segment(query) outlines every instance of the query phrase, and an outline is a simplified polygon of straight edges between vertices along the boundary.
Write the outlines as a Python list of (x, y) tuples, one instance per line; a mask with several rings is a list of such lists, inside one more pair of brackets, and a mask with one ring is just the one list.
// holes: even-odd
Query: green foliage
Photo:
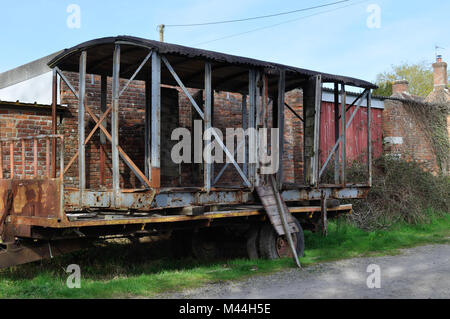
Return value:
[(392, 82), (388, 81), (387, 82), (383, 81), (379, 82), (378, 81), (377, 79), (376, 85), (379, 87), (373, 91), (373, 95), (376, 96), (380, 96), (389, 97), (391, 96), (393, 91), (392, 86)]
[(430, 209), (445, 215), (450, 212), (450, 176), (435, 176), (425, 171), (417, 162), (408, 162), (387, 156), (374, 160), (373, 175), (373, 182), (367, 198), (363, 200), (352, 200), (354, 212), (351, 217), (351, 221), (360, 228), (368, 230), (387, 228), (393, 224), (400, 222), (415, 224), (427, 223), (431, 217), (429, 213)]
[[(192, 259), (173, 260), (163, 256), (161, 252), (166, 251), (163, 242), (141, 244), (109, 243), (106, 245), (67, 255), (57, 257), (50, 261), (43, 261), (2, 270), (0, 270), (0, 298), (113, 298), (136, 297), (152, 297), (159, 293), (198, 287), (205, 284), (246, 278), (255, 275), (267, 274), (294, 267), (293, 259), (267, 260), (257, 260), (237, 259), (229, 261), (200, 262)], [(364, 231), (345, 221), (329, 222), (329, 237), (324, 237), (318, 233), (305, 232), (306, 249), (304, 258), (301, 258), (302, 265), (307, 267), (318, 262), (363, 256), (376, 256), (398, 253), (398, 249), (428, 243), (448, 243), (450, 234), (450, 215), (440, 216), (428, 210), (429, 219), (427, 223), (416, 225), (411, 225), (400, 222), (392, 225), (389, 230)], [(73, 262), (81, 266), (81, 289), (69, 289), (66, 285), (67, 274), (64, 269)]]
[(419, 103), (412, 101), (404, 101), (405, 110), (414, 116), (415, 120), (421, 127), (430, 141), (441, 173), (444, 171), (450, 158), (450, 144), (447, 126), (447, 116), (449, 113), (449, 108), (448, 104), (429, 104)]
[(428, 67), (426, 62), (422, 62), (415, 64), (404, 63), (398, 66), (392, 65), (391, 70), (378, 74), (376, 80), (376, 84), (380, 87), (372, 93), (375, 95), (386, 96), (392, 95), (392, 82), (398, 80), (407, 80), (409, 83), (409, 89), (411, 94), (426, 97), (433, 89), (433, 72), (430, 65)]

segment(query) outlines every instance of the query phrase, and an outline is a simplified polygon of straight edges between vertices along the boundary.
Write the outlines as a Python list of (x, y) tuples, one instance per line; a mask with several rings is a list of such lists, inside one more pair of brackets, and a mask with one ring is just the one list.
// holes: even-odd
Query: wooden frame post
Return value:
[(320, 151), (320, 138), (321, 116), (322, 94), (322, 76), (318, 74), (315, 78), (315, 116), (314, 139), (314, 152), (313, 175), (313, 183), (317, 188), (319, 185), (319, 175), (320, 159), (319, 155)]
[[(106, 156), (105, 151), (106, 137), (103, 131), (100, 130), (100, 183), (103, 187), (105, 184), (105, 168)], [(107, 75), (101, 75), (101, 102), (100, 104), (101, 116), (106, 112), (107, 106)], [(107, 123), (106, 119), (101, 123), (106, 129)]]
[(152, 187), (156, 188), (160, 188), (161, 184), (160, 159), (161, 127), (161, 57), (156, 51), (152, 56), (152, 73), (151, 96), (151, 158), (150, 179)]
[(148, 78), (145, 82), (145, 135), (144, 139), (145, 139), (144, 143), (145, 147), (145, 174), (147, 179), (151, 180), (150, 172), (151, 162), (151, 133), (150, 135), (151, 129), (151, 84), (152, 86), (151, 77), (151, 68), (148, 73)]
[[(255, 122), (256, 102), (256, 71), (252, 69), (249, 72), (249, 102), (248, 125), (248, 130), (255, 130), (256, 128)], [(251, 155), (249, 151), (248, 178), (252, 188), (255, 186), (256, 163), (250, 161), (250, 156), (254, 160), (256, 156), (256, 137), (253, 133), (248, 136), (248, 149), (253, 151)]]
[(111, 134), (112, 139), (111, 143), (112, 151), (112, 179), (114, 198), (114, 204), (117, 208), (120, 204), (120, 177), (119, 154), (119, 108), (120, 70), (120, 60), (121, 50), (120, 45), (116, 44), (115, 47), (113, 59), (113, 67), (112, 90), (112, 97)]
[(80, 207), (83, 207), (84, 199), (84, 192), (86, 188), (85, 163), (85, 110), (86, 76), (86, 69), (87, 55), (86, 51), (83, 51), (80, 56), (79, 69), (79, 97), (78, 120), (78, 133), (79, 137), (78, 144), (78, 149), (79, 153), (78, 158), (79, 177), (80, 203)]
[(345, 178), (346, 156), (346, 125), (347, 127), (346, 118), (346, 96), (345, 85), (343, 82), (341, 85), (341, 134), (342, 138), (341, 151), (341, 155), (340, 176), (340, 183), (341, 185), (345, 185)]
[(244, 156), (243, 171), (246, 176), (248, 176), (248, 148), (247, 146), (248, 142), (248, 138), (246, 134), (245, 133), (247, 130), (248, 126), (248, 122), (247, 101), (247, 96), (244, 94), (242, 94), (242, 103), (241, 101), (242, 108), (241, 112), (242, 116), (242, 128), (244, 132), (244, 143), (243, 148)]
[(372, 184), (372, 148), (371, 127), (371, 101), (372, 99), (371, 92), (370, 89), (367, 95), (367, 145), (368, 159), (367, 163), (368, 167), (368, 184), (371, 188)]
[(277, 109), (278, 113), (277, 120), (277, 126), (279, 130), (278, 135), (278, 168), (279, 166), (276, 180), (278, 189), (281, 190), (283, 183), (283, 163), (284, 141), (284, 131), (285, 119), (284, 115), (285, 93), (285, 70), (280, 70), (278, 85), (278, 98)]
[[(337, 143), (339, 139), (340, 135), (339, 124), (339, 90), (339, 85), (338, 83), (334, 83), (334, 125), (335, 143)], [(338, 145), (334, 154), (334, 180), (335, 184), (340, 184), (340, 178), (339, 169), (340, 163), (339, 159), (340, 149)]]
[[(55, 135), (57, 134), (57, 98), (58, 94), (57, 73), (55, 69), (53, 69), (52, 74), (52, 134)], [(56, 140), (54, 137), (52, 140), (52, 157), (51, 155), (52, 178), (56, 178)]]
[[(212, 70), (211, 67), (211, 63), (207, 62), (205, 64), (205, 81), (204, 85), (205, 91), (205, 98), (204, 121), (204, 130), (207, 131), (212, 128), (212, 91), (211, 74)], [(212, 174), (212, 162), (211, 164), (212, 159), (209, 152), (207, 152), (208, 156), (205, 161), (204, 178), (204, 186), (206, 191), (208, 192), (211, 190)], [(206, 149), (208, 149), (212, 143), (211, 140), (206, 140), (205, 143)]]

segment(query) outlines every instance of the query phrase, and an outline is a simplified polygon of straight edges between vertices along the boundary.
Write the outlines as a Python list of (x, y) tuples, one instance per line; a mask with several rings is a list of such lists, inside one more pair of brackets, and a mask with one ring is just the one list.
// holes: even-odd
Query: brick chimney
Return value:
[(392, 86), (393, 94), (398, 93), (409, 93), (409, 82), (406, 80), (397, 80), (392, 83)]
[(436, 61), (437, 62), (432, 65), (433, 66), (434, 74), (434, 89), (436, 90), (442, 88), (447, 88), (448, 83), (447, 70), (447, 63), (442, 61), (442, 56), (438, 54)]

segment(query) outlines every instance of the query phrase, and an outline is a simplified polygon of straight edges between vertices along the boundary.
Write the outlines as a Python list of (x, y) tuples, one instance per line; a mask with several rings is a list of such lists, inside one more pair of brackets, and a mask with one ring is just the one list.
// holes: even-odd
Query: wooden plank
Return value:
[[(265, 209), (271, 223), (274, 227), (278, 235), (284, 235), (285, 233), (283, 228), (277, 203), (272, 187), (269, 185), (264, 186), (257, 186), (256, 190)], [(287, 221), (289, 226), (292, 230), (292, 232), (298, 231), (293, 218), (291, 214), (287, 214)], [(289, 211), (286, 205), (285, 210)], [(283, 202), (284, 206), (286, 204)]]

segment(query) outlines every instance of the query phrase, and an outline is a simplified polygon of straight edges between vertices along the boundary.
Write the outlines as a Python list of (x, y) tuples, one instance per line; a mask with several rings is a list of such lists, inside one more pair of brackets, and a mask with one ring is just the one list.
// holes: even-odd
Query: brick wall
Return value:
[[(19, 106), (3, 105), (0, 102), (0, 139), (33, 136), (43, 134), (51, 134), (51, 112), (49, 109), (30, 106), (23, 107)], [(25, 173), (27, 178), (30, 178), (34, 172), (33, 159), (33, 141), (25, 141)], [(22, 146), (21, 142), (14, 142), (14, 174), (17, 176), (22, 176)], [(46, 144), (41, 139), (38, 143), (38, 175), (45, 175)], [(4, 178), (10, 178), (10, 145), (6, 143), (2, 143), (3, 151), (3, 168)]]
[(383, 126), (384, 148), (385, 153), (389, 154), (408, 161), (415, 161), (421, 164), (425, 170), (437, 173), (439, 170), (432, 144), (432, 143), (422, 126), (427, 124), (422, 122), (408, 111), (408, 106), (405, 102), (394, 100), (386, 100), (383, 115)]
[[(196, 111), (180, 88), (163, 86), (162, 91), (162, 147), (161, 164), (162, 186), (203, 186), (202, 164), (181, 164), (181, 177), (179, 176), (180, 166), (170, 164), (170, 151), (175, 142), (170, 140), (171, 131), (176, 127), (184, 127), (192, 130), (193, 119), (200, 119)], [(144, 172), (144, 152), (145, 84), (141, 81), (133, 81), (120, 99), (119, 124), (119, 144), (134, 162), (140, 170)], [(288, 109), (284, 107), (285, 121), (283, 163), (283, 178), (285, 183), (303, 183), (303, 122)], [(51, 122), (49, 112), (37, 116), (36, 111), (17, 111), (12, 114), (0, 113), (0, 121), (3, 136), (19, 136), (43, 134), (51, 134)], [(86, 166), (87, 188), (93, 189), (112, 188), (111, 159), (111, 148), (109, 140), (104, 146), (105, 154), (104, 183), (101, 183), (100, 161), (101, 151), (98, 129), (86, 146)], [(78, 100), (63, 81), (61, 87), (61, 105), (67, 105), (62, 122), (58, 124), (58, 133), (65, 135), (65, 163), (66, 167), (78, 150)], [(225, 133), (227, 128), (242, 128), (242, 94), (226, 92), (214, 92), (213, 126)], [(86, 75), (86, 105), (100, 118), (100, 76)], [(122, 188), (139, 188), (142, 184), (120, 158), (120, 183)], [(301, 90), (294, 90), (286, 93), (286, 102), (298, 115), (303, 116), (303, 94)], [(236, 186), (242, 185), (242, 180), (232, 164), (229, 164), (217, 185)], [(75, 160), (65, 175), (65, 187), (78, 187), (78, 160)], [(204, 92), (197, 89), (187, 89), (203, 108)], [(86, 111), (85, 118), (86, 127), (85, 134), (86, 138), (96, 124)], [(66, 76), (78, 92), (78, 73), (65, 72)], [(107, 109), (111, 104), (111, 79), (108, 77)], [(214, 176), (218, 174), (225, 164), (214, 164)], [(268, 122), (270, 129), (272, 121), (271, 107), (269, 106)], [(106, 129), (110, 131), (110, 116), (108, 116)], [(123, 87), (128, 80), (122, 79), (119, 84)], [(374, 139), (382, 133), (373, 134)], [(227, 161), (224, 154), (223, 161)]]

